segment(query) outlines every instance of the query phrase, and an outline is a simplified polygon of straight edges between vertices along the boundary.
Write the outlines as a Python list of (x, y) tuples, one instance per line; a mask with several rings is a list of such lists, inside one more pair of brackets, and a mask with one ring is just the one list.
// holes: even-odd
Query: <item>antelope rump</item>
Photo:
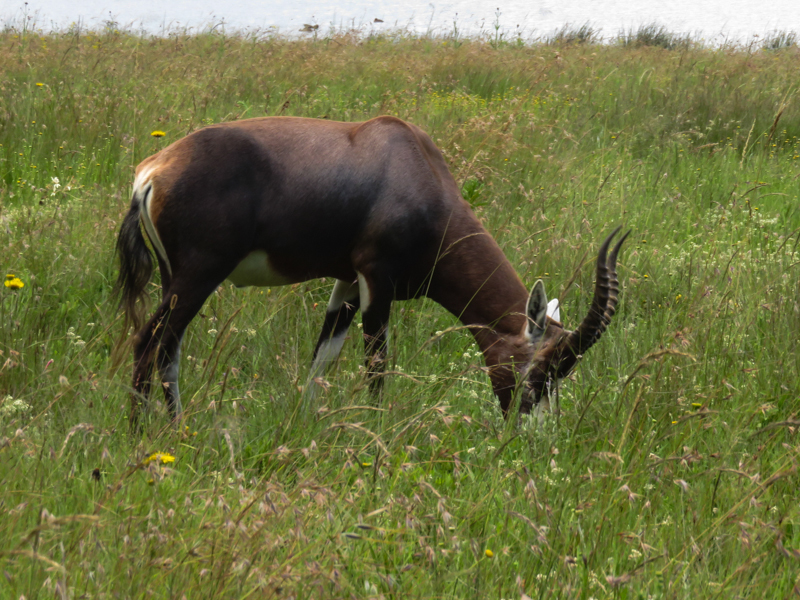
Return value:
[[(596, 285), (589, 313), (572, 332), (547, 313), (548, 300), (541, 280), (529, 294), (506, 257), (463, 198), (439, 150), (422, 130), (397, 118), (385, 116), (355, 123), (287, 117), (267, 117), (209, 126), (182, 138), (137, 166), (130, 209), (121, 226), (117, 242), (121, 268), (117, 285), (127, 320), (135, 329), (131, 423), (135, 424), (150, 394), (153, 368), (158, 368), (171, 417), (178, 420), (182, 412), (178, 382), (180, 347), (185, 329), (209, 296), (226, 279), (238, 286), (275, 286), (328, 276), (336, 279), (314, 354), (308, 385), (337, 359), (356, 311), (361, 310), (368, 372), (373, 387), (379, 386), (386, 355), (386, 334), (392, 301), (427, 296), (455, 315), (472, 333), (483, 354), (494, 391), (506, 416), (519, 388), (521, 412), (549, 409), (549, 384), (569, 374), (580, 357), (600, 338), (614, 315), (618, 299), (617, 256), (627, 234), (608, 252), (618, 228), (601, 244), (596, 265)], [(162, 302), (144, 326), (136, 303), (143, 298), (155, 264), (144, 235), (153, 247), (162, 282)]]

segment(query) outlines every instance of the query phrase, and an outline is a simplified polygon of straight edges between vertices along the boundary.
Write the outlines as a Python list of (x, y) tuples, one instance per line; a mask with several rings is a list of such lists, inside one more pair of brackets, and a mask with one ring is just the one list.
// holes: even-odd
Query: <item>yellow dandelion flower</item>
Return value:
[(485, 556), (488, 558), (492, 558), (494, 555), (493, 551), (490, 549), (486, 549), (485, 552)]
[(4, 282), (5, 287), (10, 289), (15, 290), (21, 289), (25, 285), (23, 281), (15, 275), (12, 274), (8, 274)]
[(168, 453), (160, 452), (156, 452), (144, 461), (144, 465), (153, 462), (164, 464), (171, 463), (175, 461), (175, 457)]
[(151, 136), (154, 137), (163, 137), (166, 135), (164, 131), (156, 130), (151, 132)]
[(41, 87), (45, 86), (44, 85), (44, 83), (40, 83), (38, 82), (37, 81), (36, 86)]

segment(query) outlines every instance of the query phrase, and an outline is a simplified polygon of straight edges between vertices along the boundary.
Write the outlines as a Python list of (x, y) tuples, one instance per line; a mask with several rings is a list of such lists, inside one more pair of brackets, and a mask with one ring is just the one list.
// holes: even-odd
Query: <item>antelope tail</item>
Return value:
[[(145, 288), (151, 277), (154, 267), (153, 257), (145, 241), (140, 223), (140, 213), (145, 199), (137, 195), (150, 193), (152, 188), (148, 187), (144, 191), (135, 191), (130, 209), (123, 221), (118, 236), (116, 247), (116, 252), (119, 257), (120, 265), (119, 275), (113, 293), (120, 296), (120, 306), (125, 314), (125, 333), (132, 323), (135, 332), (139, 332), (143, 319), (144, 302), (146, 295)], [(143, 302), (137, 308), (137, 302), (140, 298)]]

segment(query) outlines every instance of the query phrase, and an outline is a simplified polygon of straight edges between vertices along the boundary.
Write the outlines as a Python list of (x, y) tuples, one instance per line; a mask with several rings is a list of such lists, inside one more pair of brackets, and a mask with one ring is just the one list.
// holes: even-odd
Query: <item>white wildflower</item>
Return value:
[(14, 399), (12, 395), (7, 395), (0, 404), (0, 416), (10, 416), (23, 413), (30, 410), (31, 406), (26, 402), (20, 399)]

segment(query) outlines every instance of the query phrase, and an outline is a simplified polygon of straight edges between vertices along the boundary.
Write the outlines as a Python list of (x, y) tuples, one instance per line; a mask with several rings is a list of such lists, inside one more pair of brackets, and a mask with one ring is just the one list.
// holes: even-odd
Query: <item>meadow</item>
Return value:
[[(0, 34), (0, 254), (5, 284), (0, 290), (0, 540), (0, 598), (789, 598), (800, 594), (799, 370), (800, 116), (796, 46), (707, 48), (685, 40), (626, 39), (606, 44), (567, 34), (545, 41), (337, 33), (300, 40), (216, 32), (155, 38), (114, 29), (42, 33), (8, 25)], [(175, 429), (160, 404), (140, 434), (129, 428), (130, 348), (114, 349), (127, 335), (112, 290), (118, 272), (113, 249), (137, 162), (203, 125), (270, 114), (361, 121), (382, 114), (395, 115), (425, 128), (443, 152), (461, 190), (529, 287), (539, 277), (562, 302), (562, 319), (574, 328), (591, 301), (594, 258), (601, 239), (619, 223), (633, 230), (620, 259), (621, 303), (612, 325), (561, 388), (559, 416), (503, 420), (476, 346), (454, 317), (427, 300), (394, 304), (383, 402), (376, 404), (364, 387), (362, 340), (355, 324), (325, 393), (310, 401), (301, 393), (332, 283), (321, 280), (277, 289), (219, 287), (190, 327), (184, 342), (180, 381), (187, 418)]]

